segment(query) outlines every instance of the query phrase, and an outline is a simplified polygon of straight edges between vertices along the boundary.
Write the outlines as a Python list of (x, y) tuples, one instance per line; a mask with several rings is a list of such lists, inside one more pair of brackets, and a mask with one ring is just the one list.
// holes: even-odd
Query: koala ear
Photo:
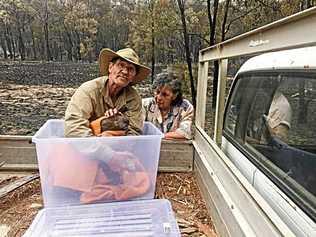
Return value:
[(123, 107), (119, 109), (119, 112), (123, 113), (127, 111), (128, 110), (126, 106), (124, 105)]

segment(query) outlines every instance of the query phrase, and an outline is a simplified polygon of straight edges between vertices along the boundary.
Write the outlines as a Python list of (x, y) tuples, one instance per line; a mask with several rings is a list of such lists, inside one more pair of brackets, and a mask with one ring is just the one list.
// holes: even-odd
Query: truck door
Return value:
[[(247, 159), (279, 188), (309, 216), (315, 221), (316, 217), (316, 118), (316, 73), (312, 70), (272, 70), (270, 71), (257, 71), (240, 74), (234, 83), (231, 96), (229, 97), (226, 109), (223, 136), (227, 140), (242, 153), (242, 157), (234, 157), (233, 153), (227, 154), (236, 163), (240, 159)], [(251, 182), (256, 183), (253, 175)], [(240, 170), (244, 173), (250, 172), (246, 170)]]

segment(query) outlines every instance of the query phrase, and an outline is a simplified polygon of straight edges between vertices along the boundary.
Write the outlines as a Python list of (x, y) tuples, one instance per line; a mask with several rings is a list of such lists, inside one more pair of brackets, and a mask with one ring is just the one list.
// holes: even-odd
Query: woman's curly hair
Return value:
[(164, 86), (166, 86), (170, 87), (174, 95), (175, 93), (176, 97), (172, 102), (171, 104), (172, 106), (181, 104), (183, 100), (182, 89), (182, 83), (177, 74), (173, 72), (165, 72), (165, 71), (156, 75), (154, 79), (153, 86), (152, 86), (154, 90), (155, 90)]

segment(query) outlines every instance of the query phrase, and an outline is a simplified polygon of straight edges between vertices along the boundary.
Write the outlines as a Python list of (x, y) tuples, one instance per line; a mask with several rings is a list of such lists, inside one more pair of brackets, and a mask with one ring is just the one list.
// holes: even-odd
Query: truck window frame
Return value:
[[(305, 200), (304, 197), (297, 192), (298, 188), (294, 186), (296, 181), (290, 186), (291, 182), (284, 183), (286, 178), (282, 173), (281, 169), (266, 157), (252, 146), (246, 142), (246, 133), (248, 121), (250, 114), (250, 109), (254, 102), (254, 97), (259, 89), (252, 91), (247, 94), (248, 100), (241, 110), (240, 115), (236, 119), (234, 134), (227, 128), (226, 123), (227, 123), (229, 110), (238, 92), (240, 85), (245, 78), (253, 75), (257, 76), (264, 75), (275, 75), (280, 74), (287, 75), (291, 75), (291, 73), (295, 73), (295, 75), (301, 75), (306, 74), (306, 70), (290, 69), (286, 69), (282, 70), (261, 70), (244, 72), (238, 74), (233, 83), (225, 106), (224, 117), (223, 136), (234, 146), (256, 167), (262, 172), (295, 203), (312, 219), (316, 222), (316, 203), (311, 203)], [(308, 73), (316, 74), (316, 69), (311, 69)], [(264, 160), (269, 160), (268, 162), (261, 162)]]

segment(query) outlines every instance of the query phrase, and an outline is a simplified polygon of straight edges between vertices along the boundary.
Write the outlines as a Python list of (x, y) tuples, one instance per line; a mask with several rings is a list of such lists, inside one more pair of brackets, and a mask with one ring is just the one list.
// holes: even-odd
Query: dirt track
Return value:
[[(71, 63), (22, 63), (0, 62), (0, 135), (33, 135), (47, 119), (59, 118), (63, 118), (67, 104), (76, 88), (84, 82), (92, 79), (98, 76), (97, 64)], [(144, 97), (149, 95), (144, 85), (138, 86), (140, 92)]]

